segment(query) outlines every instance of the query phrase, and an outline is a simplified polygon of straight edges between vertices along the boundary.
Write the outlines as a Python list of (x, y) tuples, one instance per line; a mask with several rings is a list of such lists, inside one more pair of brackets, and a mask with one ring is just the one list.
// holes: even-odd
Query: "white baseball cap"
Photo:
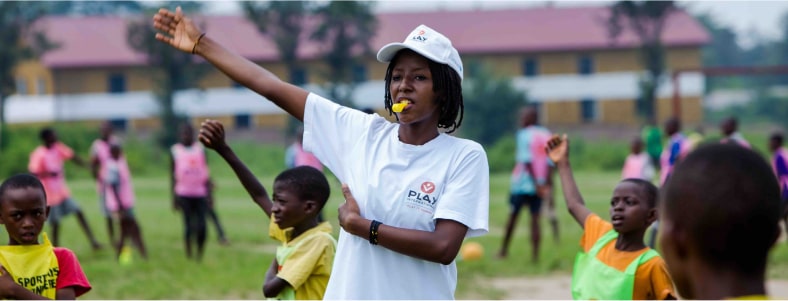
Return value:
[(400, 43), (391, 43), (382, 47), (377, 54), (377, 60), (386, 63), (391, 61), (397, 52), (403, 49), (409, 49), (431, 60), (439, 63), (446, 64), (457, 72), (461, 80), (463, 79), (463, 65), (458, 52), (452, 45), (450, 40), (440, 33), (422, 24), (415, 28), (406, 38), (404, 42)]

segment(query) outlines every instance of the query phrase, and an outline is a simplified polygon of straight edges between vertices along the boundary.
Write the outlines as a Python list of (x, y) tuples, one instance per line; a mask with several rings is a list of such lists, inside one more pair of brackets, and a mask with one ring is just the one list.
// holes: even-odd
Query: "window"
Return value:
[(108, 80), (108, 89), (109, 93), (121, 93), (126, 92), (126, 82), (125, 77), (123, 74), (119, 74), (115, 73), (117, 74), (110, 74)]
[(300, 86), (305, 85), (307, 82), (307, 73), (305, 69), (301, 68), (294, 68), (296, 69), (292, 70), (291, 77), (291, 83), (295, 85)]
[(367, 80), (367, 69), (365, 65), (357, 64), (353, 66), (352, 73), (353, 77), (353, 81), (357, 83), (364, 82)]
[(28, 94), (28, 92), (27, 81), (23, 78), (16, 78), (15, 84), (16, 86), (16, 94), (20, 95), (24, 95)]
[(46, 82), (44, 78), (39, 77), (39, 78), (36, 79), (36, 82), (35, 91), (37, 95), (42, 95), (46, 94)]
[(596, 121), (597, 117), (597, 101), (589, 99), (585, 99), (581, 101), (581, 122), (591, 122)]
[(251, 126), (251, 116), (248, 114), (237, 114), (239, 115), (235, 115), (235, 128), (238, 129), (249, 129)]
[(586, 54), (587, 55), (581, 55), (578, 59), (578, 73), (584, 75), (591, 74), (594, 72), (594, 68), (593, 61), (591, 56)]
[(126, 130), (127, 126), (127, 120), (125, 119), (119, 118), (121, 119), (114, 119), (110, 120), (110, 123), (113, 129), (122, 132)]
[(538, 75), (538, 67), (536, 59), (532, 58), (528, 58), (523, 61), (523, 75), (527, 77), (530, 77)]

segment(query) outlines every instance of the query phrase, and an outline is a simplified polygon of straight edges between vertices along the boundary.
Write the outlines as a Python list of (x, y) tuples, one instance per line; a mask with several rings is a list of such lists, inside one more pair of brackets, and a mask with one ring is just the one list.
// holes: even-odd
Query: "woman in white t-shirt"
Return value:
[(389, 63), (386, 74), (385, 108), (396, 116), (398, 123), (392, 123), (377, 114), (369, 114), (342, 106), (283, 81), (258, 65), (224, 48), (200, 29), (177, 8), (174, 13), (162, 8), (154, 17), (154, 27), (162, 32), (156, 38), (180, 50), (200, 55), (228, 76), (268, 99), (304, 123), (304, 149), (312, 153), (342, 181), (346, 202), (339, 207), (340, 236), (325, 299), (453, 299), (457, 280), (455, 259), (465, 237), (481, 235), (488, 231), (489, 169), (485, 152), (479, 143), (446, 135), (459, 127), (464, 112), (461, 86), (463, 71), (459, 54), (446, 37), (424, 25), (419, 26), (408, 35), (403, 43), (392, 43), (381, 48), (377, 55), (379, 61)]

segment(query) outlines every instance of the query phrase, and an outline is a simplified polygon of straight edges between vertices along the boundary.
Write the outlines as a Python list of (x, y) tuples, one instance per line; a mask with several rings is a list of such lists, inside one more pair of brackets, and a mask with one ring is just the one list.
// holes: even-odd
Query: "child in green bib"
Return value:
[(276, 256), (266, 273), (263, 291), (264, 297), (282, 300), (322, 300), (330, 275), (336, 247), (336, 240), (331, 236), (332, 230), (330, 223), (318, 221), (318, 215), (328, 199), (330, 192), (328, 181), (322, 172), (310, 166), (300, 166), (283, 171), (274, 180), (272, 200), (268, 196), (266, 190), (226, 143), (222, 124), (214, 120), (208, 120), (202, 123), (199, 136), (201, 142), (221, 155), (234, 171), (243, 185), (254, 201), (271, 219), (269, 235), (273, 238), (282, 242), (281, 246), (277, 247)]
[(774, 245), (780, 233), (778, 220), (781, 210), (779, 185), (768, 163), (760, 154), (735, 144), (712, 143), (702, 146), (692, 151), (675, 169), (663, 188), (660, 202), (661, 226), (659, 245), (681, 298), (708, 300), (735, 299), (767, 299), (766, 283), (766, 270), (769, 252)]
[(555, 162), (559, 173), (568, 210), (584, 230), (581, 240), (583, 251), (578, 254), (573, 270), (572, 287), (573, 298), (577, 300), (660, 300), (675, 299), (672, 282), (664, 262), (657, 252), (644, 244), (644, 234), (648, 227), (657, 217), (656, 205), (657, 189), (652, 183), (639, 179), (625, 179), (618, 183), (611, 198), (610, 214), (612, 223), (603, 220), (587, 208), (575, 182), (569, 161), (569, 142), (565, 134), (563, 137), (553, 136), (547, 143), (546, 150), (551, 160)]

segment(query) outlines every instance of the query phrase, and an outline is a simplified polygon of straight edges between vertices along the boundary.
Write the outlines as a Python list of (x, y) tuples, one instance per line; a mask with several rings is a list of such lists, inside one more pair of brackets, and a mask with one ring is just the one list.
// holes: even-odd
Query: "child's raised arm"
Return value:
[(563, 194), (569, 211), (583, 229), (586, 218), (592, 213), (585, 205), (581, 195), (574, 179), (571, 167), (569, 163), (569, 142), (565, 133), (562, 137), (555, 135), (547, 142), (546, 150), (551, 160), (556, 164), (561, 181)]
[(273, 203), (268, 196), (265, 188), (225, 142), (225, 132), (222, 124), (215, 120), (207, 120), (202, 123), (199, 135), (199, 140), (208, 148), (215, 150), (231, 167), (244, 187), (252, 198), (264, 211), (268, 217), (270, 217)]

